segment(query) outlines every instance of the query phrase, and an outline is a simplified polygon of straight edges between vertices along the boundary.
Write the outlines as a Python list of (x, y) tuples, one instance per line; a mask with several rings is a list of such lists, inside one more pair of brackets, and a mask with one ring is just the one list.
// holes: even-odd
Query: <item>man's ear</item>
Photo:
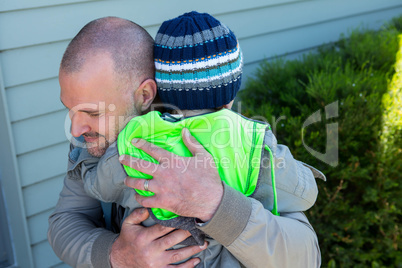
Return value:
[(157, 88), (156, 83), (153, 79), (148, 79), (144, 81), (143, 81), (134, 93), (134, 98), (137, 110), (141, 111), (142, 112), (147, 110), (153, 101), (155, 97), (157, 92)]

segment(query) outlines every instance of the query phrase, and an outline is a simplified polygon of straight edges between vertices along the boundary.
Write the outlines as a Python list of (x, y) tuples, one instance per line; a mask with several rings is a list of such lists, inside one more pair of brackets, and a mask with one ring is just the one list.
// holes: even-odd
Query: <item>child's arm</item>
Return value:
[[(271, 130), (266, 132), (264, 139), (264, 146), (268, 146), (273, 156), (274, 161), (273, 163), (274, 169), (278, 211), (283, 212), (305, 211), (314, 205), (318, 194), (318, 190), (315, 177), (319, 177), (325, 180), (325, 176), (319, 171), (293, 158), (292, 154), (287, 146), (278, 144), (276, 139)], [(261, 161), (261, 167), (259, 177), (259, 190), (254, 198), (262, 202), (266, 209), (272, 210), (273, 206), (273, 192), (271, 172), (271, 157), (269, 151), (264, 149), (263, 155)]]

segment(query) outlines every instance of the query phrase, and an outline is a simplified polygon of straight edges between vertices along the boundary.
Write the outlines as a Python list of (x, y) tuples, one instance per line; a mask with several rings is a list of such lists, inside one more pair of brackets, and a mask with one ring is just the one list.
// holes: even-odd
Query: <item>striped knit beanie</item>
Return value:
[(155, 76), (160, 97), (164, 103), (174, 105), (181, 109), (201, 109), (216, 108), (229, 103), (234, 99), (240, 87), (242, 72), (242, 57), (239, 45), (235, 36), (230, 29), (208, 14), (201, 14), (194, 11), (164, 22), (161, 26), (155, 38), (154, 55), (156, 71)]

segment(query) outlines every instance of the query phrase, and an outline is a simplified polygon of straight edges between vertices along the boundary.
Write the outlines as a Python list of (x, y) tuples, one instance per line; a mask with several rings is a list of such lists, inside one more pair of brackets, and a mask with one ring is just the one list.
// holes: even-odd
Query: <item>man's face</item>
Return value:
[(61, 88), (61, 93), (60, 98), (62, 102), (69, 110), (69, 115), (72, 123), (71, 128), (71, 134), (75, 137), (84, 136), (88, 152), (92, 155), (98, 157), (102, 156), (105, 152), (108, 146), (116, 140), (119, 133), (130, 118), (138, 114), (134, 106), (133, 91), (118, 88), (125, 84), (120, 82), (117, 75), (113, 72), (114, 64), (109, 54), (103, 53), (97, 53), (86, 60), (79, 72), (67, 73), (61, 70), (59, 74), (59, 80)]

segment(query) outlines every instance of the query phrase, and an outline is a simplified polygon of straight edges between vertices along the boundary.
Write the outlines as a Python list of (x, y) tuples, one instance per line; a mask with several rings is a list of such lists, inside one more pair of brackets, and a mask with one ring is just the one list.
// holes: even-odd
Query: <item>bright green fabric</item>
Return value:
[[(263, 146), (263, 139), (267, 125), (252, 121), (226, 109), (215, 112), (187, 118), (177, 122), (164, 121), (159, 112), (151, 112), (143, 116), (136, 117), (131, 120), (118, 136), (118, 150), (120, 155), (127, 154), (154, 163), (158, 162), (141, 150), (131, 144), (132, 138), (142, 138), (179, 156), (192, 156), (181, 139), (181, 130), (186, 127), (190, 132), (204, 147), (213, 157), (220, 176), (224, 182), (247, 196), (251, 195), (254, 191), (257, 183)], [(164, 209), (154, 208), (153, 213), (158, 219), (165, 220), (177, 217), (177, 215)], [(135, 178), (144, 178), (151, 179), (152, 177), (124, 165), (124, 167), (128, 175)], [(139, 194), (146, 196), (153, 196), (152, 192), (136, 190)]]
[(277, 204), (277, 196), (276, 189), (275, 172), (274, 163), (274, 159), (272, 151), (267, 144), (266, 146), (265, 144), (265, 149), (269, 152), (270, 156), (271, 172), (271, 180), (273, 191), (273, 200), (274, 198), (273, 204), (273, 208), (272, 213), (275, 215), (279, 216), (279, 214)]

